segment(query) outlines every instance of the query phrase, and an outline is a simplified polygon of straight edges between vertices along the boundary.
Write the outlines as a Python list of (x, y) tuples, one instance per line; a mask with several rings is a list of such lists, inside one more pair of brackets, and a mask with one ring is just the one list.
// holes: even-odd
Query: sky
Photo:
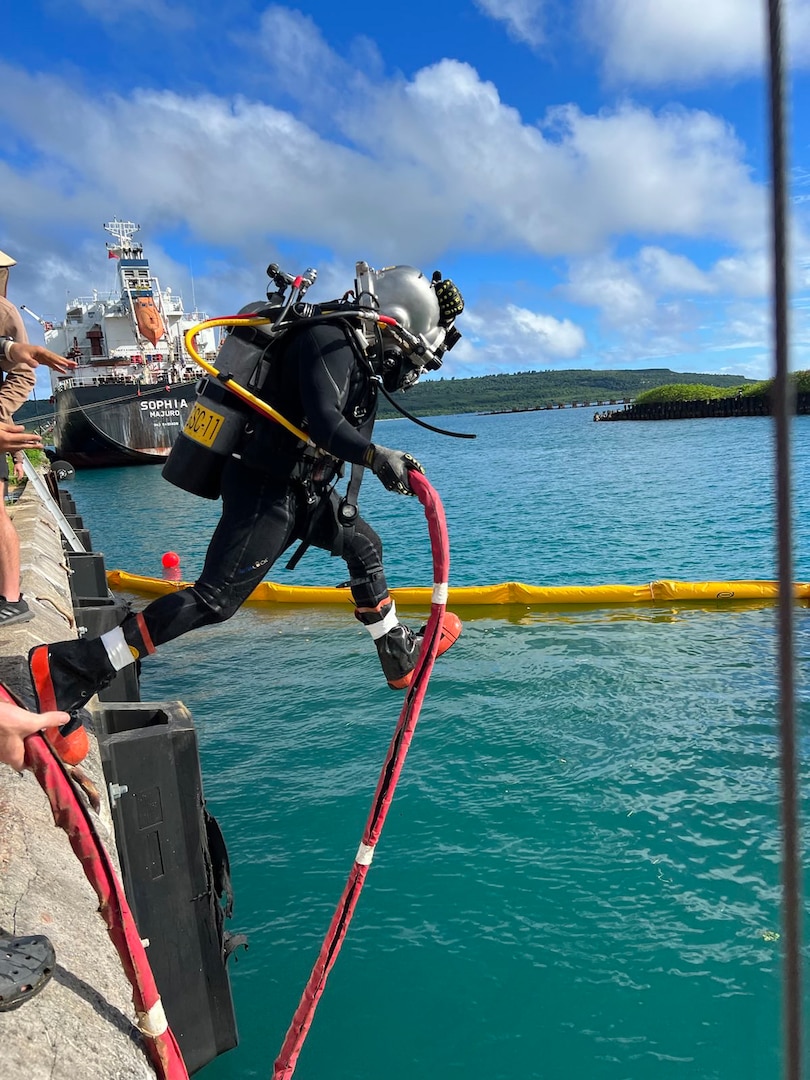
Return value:
[[(357, 259), (378, 267), (404, 262), (454, 279), (465, 298), (461, 341), (445, 360), (443, 378), (570, 368), (669, 368), (676, 371), (771, 377), (770, 149), (765, 0), (414, 0), (373, 4), (330, 0), (290, 5), (244, 0), (138, 0), (28, 0), (5, 19), (0, 75), (0, 249), (16, 258), (7, 295), (46, 319), (61, 319), (68, 299), (114, 288), (114, 261), (107, 259), (105, 221), (131, 219), (159, 281), (211, 316), (229, 314), (264, 295), (270, 261), (292, 272), (319, 270), (309, 299), (333, 299), (352, 287)], [(810, 102), (810, 0), (784, 0), (788, 73), (790, 197), (791, 367), (810, 368), (810, 152), (805, 118)], [(43, 340), (38, 324), (28, 322), (31, 340)]]

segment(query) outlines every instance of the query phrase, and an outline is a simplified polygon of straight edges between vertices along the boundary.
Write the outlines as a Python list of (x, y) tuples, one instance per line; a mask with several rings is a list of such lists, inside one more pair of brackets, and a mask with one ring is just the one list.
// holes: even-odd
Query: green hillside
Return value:
[[(536, 409), (548, 406), (590, 403), (595, 405), (612, 401), (633, 400), (640, 394), (657, 387), (672, 384), (696, 383), (725, 388), (757, 384), (744, 376), (683, 373), (656, 368), (636, 370), (603, 370), (577, 369), (492, 375), (460, 379), (432, 379), (421, 383), (408, 392), (394, 395), (404, 408), (418, 415), (451, 415), (470, 412), (488, 412)], [(396, 411), (382, 398), (379, 413), (381, 417), (396, 416)]]
[[(645, 392), (673, 384), (697, 384), (721, 388), (763, 385), (742, 376), (683, 373), (654, 368), (637, 370), (607, 370), (573, 369), (492, 375), (461, 379), (449, 378), (430, 379), (395, 397), (407, 410), (421, 416), (538, 409), (550, 406), (589, 403), (593, 405), (633, 400)], [(18, 422), (27, 423), (42, 422), (53, 417), (53, 406), (47, 401), (28, 401), (14, 414)], [(378, 416), (385, 418), (398, 415), (382, 396)]]

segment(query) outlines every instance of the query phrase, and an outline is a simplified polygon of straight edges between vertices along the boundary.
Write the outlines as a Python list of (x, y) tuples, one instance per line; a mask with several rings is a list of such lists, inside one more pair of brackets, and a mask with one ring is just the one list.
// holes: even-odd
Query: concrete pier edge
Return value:
[[(0, 1013), (3, 1080), (153, 1080), (155, 1073), (135, 1024), (131, 988), (98, 910), (98, 900), (63, 830), (56, 826), (45, 794), (31, 772), (20, 774), (0, 764), (0, 928), (14, 934), (46, 934), (54, 944), (57, 964), (53, 978), (40, 994), (16, 1010)], [(29, 622), (0, 629), (0, 679), (27, 702), (32, 699), (26, 657), (33, 645), (77, 636), (66, 561), (58, 525), (30, 483), (10, 511), (21, 545), (21, 576), (23, 593), (35, 616)], [(119, 864), (96, 740), (91, 736), (91, 751), (83, 767), (100, 789), (102, 804), (97, 820), (100, 834), (115, 863)]]

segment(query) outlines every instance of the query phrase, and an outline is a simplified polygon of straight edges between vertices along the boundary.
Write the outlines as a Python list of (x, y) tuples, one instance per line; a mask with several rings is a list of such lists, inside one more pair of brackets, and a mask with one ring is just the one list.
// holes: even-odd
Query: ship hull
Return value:
[(81, 386), (60, 385), (55, 397), (56, 453), (59, 459), (67, 461), (76, 469), (164, 464), (196, 399), (195, 383), (187, 382), (141, 386), (114, 383), (109, 385)]

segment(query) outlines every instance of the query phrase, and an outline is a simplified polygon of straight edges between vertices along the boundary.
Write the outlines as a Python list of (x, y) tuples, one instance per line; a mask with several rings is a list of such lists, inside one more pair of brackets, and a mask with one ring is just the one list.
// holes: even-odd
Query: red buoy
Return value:
[(176, 552), (170, 551), (163, 554), (162, 559), (162, 564), (164, 568), (174, 568), (179, 566), (180, 562), (180, 557)]

